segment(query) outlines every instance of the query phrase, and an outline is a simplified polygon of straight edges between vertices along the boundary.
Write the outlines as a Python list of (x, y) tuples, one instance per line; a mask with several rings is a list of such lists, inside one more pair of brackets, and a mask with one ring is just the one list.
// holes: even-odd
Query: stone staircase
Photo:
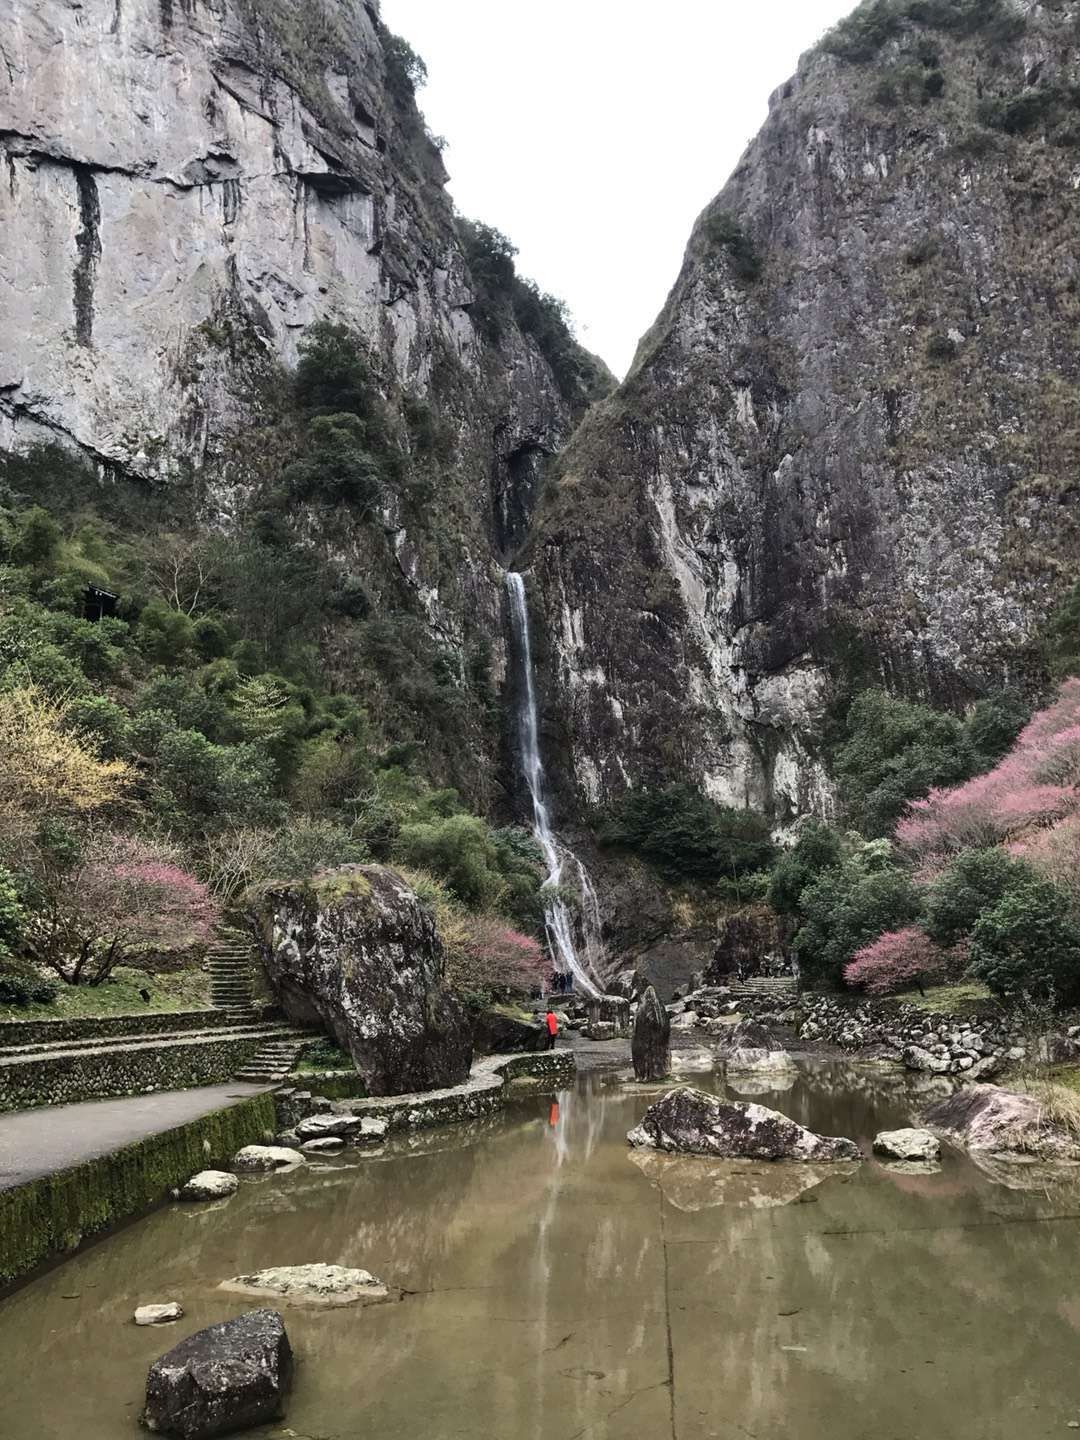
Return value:
[(753, 976), (734, 981), (730, 986), (733, 999), (746, 999), (774, 1000), (779, 1006), (794, 1004), (798, 996), (797, 984), (794, 976), (787, 976)]
[(281, 1084), (295, 1067), (304, 1048), (311, 1040), (318, 1038), (315, 1032), (293, 1031), (290, 1035), (267, 1040), (234, 1078), (244, 1082), (264, 1084)]
[(254, 947), (250, 939), (238, 931), (222, 931), (219, 938), (207, 952), (207, 967), (210, 979), (210, 1002), (213, 1007), (238, 1014), (252, 1011), (252, 972)]

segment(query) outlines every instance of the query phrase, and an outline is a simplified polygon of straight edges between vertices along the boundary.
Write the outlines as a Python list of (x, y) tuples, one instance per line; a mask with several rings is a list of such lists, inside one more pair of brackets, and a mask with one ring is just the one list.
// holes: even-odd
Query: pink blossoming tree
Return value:
[(28, 944), (35, 957), (69, 983), (99, 985), (126, 956), (159, 948), (180, 949), (209, 942), (219, 918), (219, 908), (204, 884), (184, 868), (177, 853), (168, 846), (134, 836), (98, 833), (87, 836), (74, 863), (42, 871), (41, 904)]
[(1010, 751), (992, 770), (957, 786), (932, 790), (926, 798), (910, 804), (896, 831), (897, 841), (923, 866), (932, 866), (936, 859), (969, 848), (997, 844), (1034, 831), (1049, 829), (1080, 813), (1080, 678), (1067, 680), (1053, 703), (1030, 720)]
[(945, 954), (935, 946), (921, 929), (913, 926), (883, 934), (874, 941), (858, 950), (844, 970), (844, 979), (850, 986), (863, 988), (872, 995), (888, 994), (908, 987), (914, 983), (923, 994), (925, 981), (934, 971), (941, 969)]

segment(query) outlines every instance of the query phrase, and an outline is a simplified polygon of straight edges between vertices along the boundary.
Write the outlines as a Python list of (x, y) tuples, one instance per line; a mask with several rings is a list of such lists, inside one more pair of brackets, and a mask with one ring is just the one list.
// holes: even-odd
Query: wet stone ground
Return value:
[[(300, 1366), (286, 1421), (250, 1434), (305, 1440), (685, 1440), (1036, 1440), (1067, 1435), (1080, 1412), (1080, 1188), (1024, 1189), (1022, 1172), (997, 1181), (951, 1153), (939, 1171), (891, 1169), (871, 1159), (854, 1166), (739, 1165), (629, 1151), (624, 1138), (651, 1098), (595, 1068), (559, 1097), (531, 1098), (484, 1122), (393, 1141), (378, 1155), (313, 1165), (293, 1174), (245, 1180), (235, 1198), (215, 1205), (172, 1206), (112, 1236), (0, 1302), (1, 1434), (8, 1440), (135, 1440), (143, 1380), (151, 1360), (188, 1332), (241, 1312), (246, 1302), (217, 1288), (225, 1278), (262, 1267), (322, 1261), (366, 1268), (406, 1293), (399, 1302), (363, 1309), (284, 1310)], [(848, 1064), (814, 1062), (781, 1091), (746, 1081), (736, 1089), (816, 1129), (869, 1143), (876, 1131), (906, 1123), (935, 1083)], [(136, 1304), (177, 1299), (188, 1313), (179, 1325), (153, 1331), (129, 1323)], [(709, 1088), (720, 1082), (704, 1072), (689, 1078)]]

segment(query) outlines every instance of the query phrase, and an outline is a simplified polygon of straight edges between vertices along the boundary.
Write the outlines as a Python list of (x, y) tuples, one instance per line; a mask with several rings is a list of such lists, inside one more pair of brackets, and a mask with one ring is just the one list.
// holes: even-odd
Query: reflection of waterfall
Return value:
[(510, 615), (522, 673), (521, 696), (518, 719), (523, 769), (533, 806), (534, 834), (541, 848), (547, 868), (546, 884), (555, 887), (562, 883), (565, 858), (571, 859), (576, 868), (586, 914), (586, 942), (584, 961), (578, 954), (570, 909), (557, 894), (545, 908), (545, 921), (550, 948), (557, 968), (572, 975), (576, 983), (589, 995), (597, 996), (601, 993), (593, 977), (599, 957), (599, 911), (595, 891), (583, 864), (556, 841), (551, 829), (545, 794), (543, 768), (539, 748), (538, 721), (526, 596), (523, 577), (514, 571), (505, 576), (510, 605)]

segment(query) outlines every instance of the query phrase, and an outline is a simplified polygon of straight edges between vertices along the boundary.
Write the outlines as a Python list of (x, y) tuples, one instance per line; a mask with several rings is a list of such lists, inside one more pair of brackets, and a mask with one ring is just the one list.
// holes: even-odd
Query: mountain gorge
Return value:
[[(1077, 214), (1080, 197), (1080, 6), (1019, 0), (868, 0), (803, 58), (727, 185), (698, 219), (673, 290), (621, 386), (573, 340), (560, 304), (517, 275), (506, 237), (454, 214), (440, 149), (415, 104), (423, 62), (360, 0), (11, 0), (0, 71), (0, 280), (5, 338), (0, 357), (0, 496), (24, 598), (77, 613), (86, 581), (112, 594), (134, 649), (108, 673), (109, 703), (158, 715), (166, 697), (184, 734), (272, 749), (268, 787), (299, 810), (360, 826), (361, 853), (392, 860), (394, 825), (451, 821), (458, 803), (497, 826), (531, 819), (518, 748), (523, 688), (508, 624), (504, 569), (525, 573), (540, 744), (553, 823), (588, 852), (613, 948), (694, 934), (686, 975), (711, 952), (717, 896), (700, 912), (671, 903), (672, 879), (596, 853), (592, 838), (625, 795), (698, 791), (784, 835), (801, 817), (845, 812), (834, 756), (850, 701), (873, 686), (956, 715), (1007, 688), (1030, 701), (1046, 683), (1043, 628), (1070, 588), (1076, 564)], [(166, 732), (138, 719), (110, 751), (153, 774)], [(47, 565), (19, 527), (38, 505), (61, 520)], [(764, 877), (768, 839), (746, 830), (740, 867)], [(199, 848), (224, 817), (209, 801), (184, 833)], [(176, 650), (160, 605), (204, 630)], [(251, 686), (296, 722), (249, 715)], [(688, 801), (689, 830), (712, 823)]]

